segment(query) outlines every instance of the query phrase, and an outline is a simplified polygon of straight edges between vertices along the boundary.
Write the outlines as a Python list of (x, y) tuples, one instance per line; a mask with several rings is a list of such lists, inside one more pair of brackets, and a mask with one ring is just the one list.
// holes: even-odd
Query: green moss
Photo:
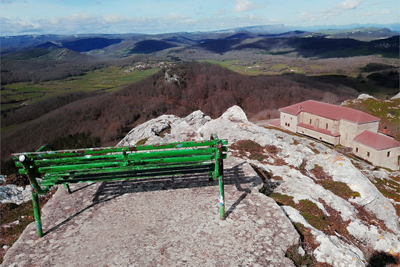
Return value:
[(136, 143), (135, 145), (137, 146), (144, 145), (147, 141), (149, 138), (145, 138), (143, 139), (142, 139), (137, 142)]
[(390, 178), (391, 179), (398, 182), (399, 184), (400, 182), (400, 176), (389, 176)]
[(291, 196), (286, 195), (275, 192), (274, 192), (269, 195), (269, 196), (275, 200), (279, 205), (291, 206), (291, 207), (295, 208), (296, 205), (295, 204), (293, 200), (293, 197)]
[(309, 223), (314, 227), (319, 230), (323, 231), (329, 227), (329, 223), (325, 215), (321, 209), (313, 202), (309, 200), (304, 200), (303, 198), (296, 206), (296, 207), (300, 212), (300, 213), (304, 218)]
[(254, 160), (258, 160), (260, 162), (264, 161), (263, 160), (268, 158), (269, 157), (261, 153), (257, 152), (254, 153), (250, 155), (250, 159)]
[(400, 202), (400, 191), (399, 184), (397, 181), (389, 179), (385, 179), (375, 178), (375, 179), (374, 183), (377, 188), (385, 197), (395, 200), (396, 202)]
[(362, 170), (363, 170), (363, 166), (362, 168), (361, 164), (357, 163), (359, 162), (352, 161), (353, 167), (354, 165), (357, 169)]
[(347, 199), (356, 197), (360, 197), (360, 194), (357, 192), (351, 190), (349, 186), (345, 183), (337, 181), (327, 180), (322, 180), (320, 184), (327, 190), (331, 191), (332, 192), (342, 198)]

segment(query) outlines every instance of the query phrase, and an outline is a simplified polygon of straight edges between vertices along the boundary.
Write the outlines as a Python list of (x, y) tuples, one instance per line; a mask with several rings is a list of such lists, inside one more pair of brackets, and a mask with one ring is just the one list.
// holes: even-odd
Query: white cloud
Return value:
[(49, 23), (53, 25), (59, 24), (60, 22), (58, 18), (54, 17), (53, 17), (49, 19)]
[(213, 14), (217, 16), (221, 16), (225, 15), (225, 8), (222, 8), (218, 10)]
[(363, 0), (357, 0), (355, 1), (351, 0), (347, 0), (337, 5), (336, 8), (340, 9), (341, 10), (345, 10), (354, 9), (360, 5)]
[(105, 22), (112, 23), (118, 23), (125, 22), (130, 19), (125, 16), (118, 14), (110, 14), (108, 15), (104, 15), (103, 17), (105, 21)]
[(379, 12), (366, 12), (362, 14), (362, 17), (376, 16), (383, 15), (388, 15), (393, 14), (393, 12), (387, 11), (383, 11)]
[(236, 0), (236, 4), (232, 11), (232, 13), (237, 13), (250, 11), (258, 9), (263, 8), (266, 6), (258, 4), (257, 3), (251, 2), (247, 0)]
[[(348, 11), (349, 10), (355, 9), (365, 0), (347, 0), (330, 9), (319, 11), (315, 11), (311, 13), (307, 12), (303, 12), (295, 21), (307, 22), (311, 22), (327, 20), (331, 18), (339, 16), (344, 12)], [(369, 17), (369, 14), (364, 15)]]
[(298, 21), (308, 21), (311, 17), (311, 15), (309, 13), (305, 12), (304, 12), (295, 20)]
[(191, 18), (185, 15), (174, 13), (169, 14), (167, 17), (166, 16), (167, 20), (169, 20), (173, 21), (182, 20), (188, 19)]

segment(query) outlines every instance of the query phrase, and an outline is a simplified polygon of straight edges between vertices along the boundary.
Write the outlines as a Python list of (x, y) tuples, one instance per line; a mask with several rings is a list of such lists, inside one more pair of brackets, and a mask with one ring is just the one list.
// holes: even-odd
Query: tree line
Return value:
[(2, 159), (10, 158), (12, 152), (34, 151), (42, 145), (53, 142), (62, 137), (84, 133), (86, 137), (97, 138), (101, 146), (115, 145), (132, 128), (148, 120), (164, 114), (172, 114), (183, 117), (196, 110), (201, 110), (215, 119), (234, 104), (243, 108), (249, 118), (261, 115), (268, 119), (277, 115), (277, 109), (292, 104), (310, 99), (337, 102), (357, 97), (358, 93), (350, 87), (339, 84), (330, 84), (312, 77), (301, 75), (292, 74), (276, 76), (248, 76), (239, 74), (217, 65), (206, 63), (191, 62), (183, 64), (167, 71), (169, 75), (177, 74), (179, 79), (171, 84), (165, 80), (165, 69), (140, 81), (129, 85), (117, 92), (100, 95), (86, 95), (55, 98), (52, 103), (45, 103), (27, 106), (17, 111), (15, 115), (11, 114), (7, 121), (22, 122), (24, 117), (28, 114), (35, 114), (32, 119), (7, 131), (2, 134)]

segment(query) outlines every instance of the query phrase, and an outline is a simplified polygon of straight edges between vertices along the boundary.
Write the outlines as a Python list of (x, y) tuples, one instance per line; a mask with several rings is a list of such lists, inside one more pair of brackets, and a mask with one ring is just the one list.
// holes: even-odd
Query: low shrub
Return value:
[(20, 187), (28, 185), (30, 185), (29, 179), (28, 179), (27, 175), (15, 174), (11, 174), (6, 177), (5, 184), (2, 185), (12, 184), (16, 185)]

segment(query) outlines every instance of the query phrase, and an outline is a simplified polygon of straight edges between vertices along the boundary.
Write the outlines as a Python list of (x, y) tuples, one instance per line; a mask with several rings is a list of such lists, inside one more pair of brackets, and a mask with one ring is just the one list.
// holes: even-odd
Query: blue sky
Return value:
[(183, 31), (187, 32), (219, 30), (246, 26), (282, 24), (288, 26), (308, 27), (318, 25), (346, 25), (355, 23), (362, 24), (389, 24), (400, 23), (400, 0), (235, 0), (115, 0), (111, 1), (105, 0), (0, 0), (0, 35), (45, 34), (118, 33), (163, 33)]

